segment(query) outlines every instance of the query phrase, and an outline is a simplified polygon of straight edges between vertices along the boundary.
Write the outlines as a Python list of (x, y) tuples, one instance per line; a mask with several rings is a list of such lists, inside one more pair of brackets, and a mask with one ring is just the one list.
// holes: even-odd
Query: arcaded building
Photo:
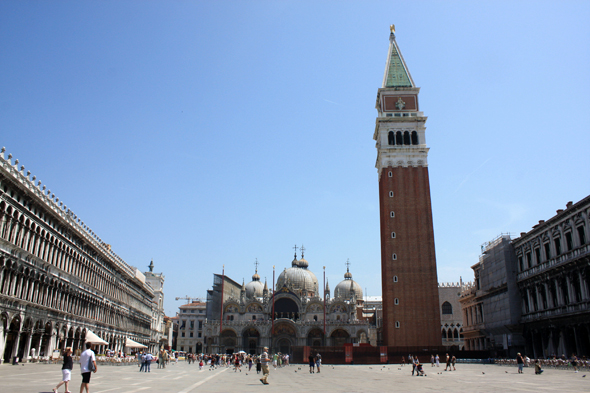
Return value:
[[(49, 356), (53, 350), (72, 346), (74, 350), (82, 348), (86, 332), (90, 330), (108, 342), (108, 346), (98, 348), (99, 353), (107, 347), (116, 350), (123, 349), (126, 338), (148, 345), (153, 351), (160, 345), (160, 337), (153, 334), (154, 320), (164, 316), (160, 309), (163, 293), (155, 294), (152, 286), (147, 283), (145, 274), (122, 259), (72, 211), (28, 171), (9, 155), (6, 159), (3, 147), (0, 156), (0, 354), (5, 362), (15, 357), (26, 359), (30, 356)], [(163, 284), (163, 276), (149, 278)]]
[(516, 255), (516, 279), (520, 294), (520, 309), (522, 316), (523, 333), (526, 340), (526, 353), (535, 357), (560, 356), (564, 354), (569, 357), (573, 353), (590, 356), (590, 243), (588, 237), (590, 225), (590, 195), (576, 203), (568, 202), (565, 209), (559, 209), (554, 216), (546, 220), (540, 220), (531, 231), (521, 233), (520, 237), (512, 241)]
[(215, 275), (213, 289), (208, 292), (207, 314), (210, 318), (206, 324), (206, 335), (207, 339), (206, 352), (215, 353), (233, 353), (242, 350), (248, 353), (261, 353), (264, 346), (269, 347), (271, 351), (293, 354), (293, 347), (341, 346), (347, 343), (369, 343), (369, 322), (362, 319), (363, 292), (360, 285), (352, 279), (352, 274), (347, 270), (342, 281), (335, 286), (333, 298), (327, 284), (324, 298), (323, 283), (319, 282), (317, 277), (309, 268), (309, 263), (302, 255), (301, 259), (294, 258), (290, 267), (284, 269), (277, 278), (275, 292), (267, 284), (262, 282), (256, 269), (251, 281), (240, 285), (224, 276)]
[(376, 142), (377, 154), (376, 167), (378, 171), (380, 211), (381, 265), (383, 308), (383, 344), (392, 347), (432, 347), (441, 345), (440, 319), (437, 276), (428, 166), (428, 148), (426, 144), (426, 117), (420, 109), (418, 97), (420, 90), (415, 84), (399, 49), (392, 25), (388, 54), (382, 86), (377, 93), (376, 108), (378, 112), (373, 138)]
[(462, 350), (464, 346), (463, 329), (463, 320), (460, 301), (459, 300), (463, 286), (462, 279), (458, 282), (452, 282), (440, 283), (438, 288), (439, 296), (439, 301), (441, 313), (441, 333), (442, 345), (450, 349), (457, 349)]

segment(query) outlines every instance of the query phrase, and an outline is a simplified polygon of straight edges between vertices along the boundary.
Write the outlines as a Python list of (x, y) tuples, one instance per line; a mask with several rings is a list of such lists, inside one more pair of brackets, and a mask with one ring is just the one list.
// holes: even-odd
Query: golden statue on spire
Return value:
[(395, 33), (395, 26), (393, 23), (391, 26), (390, 24), (390, 29), (391, 33)]

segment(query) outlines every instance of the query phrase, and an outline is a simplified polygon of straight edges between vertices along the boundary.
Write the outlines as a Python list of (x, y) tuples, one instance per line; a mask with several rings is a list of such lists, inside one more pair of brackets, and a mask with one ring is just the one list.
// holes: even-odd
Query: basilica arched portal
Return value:
[(295, 346), (296, 340), (296, 329), (289, 323), (283, 323), (275, 324), (272, 336), (273, 340), (273, 343), (271, 351), (276, 352), (280, 352), (284, 354), (291, 354), (291, 347)]
[(318, 328), (310, 330), (307, 336), (307, 345), (309, 346), (316, 347), (323, 346), (324, 336), (323, 332), (321, 329)]
[(260, 351), (258, 351), (260, 336), (260, 334), (256, 328), (251, 327), (244, 330), (242, 334), (243, 340), (242, 348), (248, 353), (253, 355)]
[(230, 354), (234, 353), (235, 349), (237, 345), (237, 336), (235, 331), (227, 329), (221, 333), (220, 338), (220, 352)]

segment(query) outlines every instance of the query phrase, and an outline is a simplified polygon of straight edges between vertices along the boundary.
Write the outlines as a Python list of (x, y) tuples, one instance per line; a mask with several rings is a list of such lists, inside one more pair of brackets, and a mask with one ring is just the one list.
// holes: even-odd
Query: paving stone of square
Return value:
[[(292, 365), (275, 370), (271, 367), (268, 386), (262, 385), (254, 368), (250, 372), (243, 366), (241, 372), (234, 372), (233, 368), (223, 367), (211, 370), (206, 367), (200, 372), (198, 365), (180, 362), (159, 370), (155, 364), (150, 373), (140, 373), (138, 366), (99, 366), (98, 372), (91, 377), (90, 393), (120, 393), (147, 392), (151, 393), (236, 392), (374, 392), (472, 392), (590, 392), (590, 370), (582, 370), (578, 373), (568, 370), (546, 369), (542, 375), (535, 375), (533, 368), (525, 368), (525, 374), (518, 374), (516, 367), (474, 364), (458, 364), (456, 371), (443, 371), (444, 367), (432, 367), (425, 365), (426, 376), (411, 376), (411, 366), (387, 365), (324, 365), (320, 373), (310, 374), (307, 365)], [(61, 380), (61, 364), (30, 364), (14, 366), (5, 364), (0, 366), (0, 392), (52, 393), (52, 388)], [(75, 393), (79, 392), (81, 379), (79, 365), (75, 364), (69, 390)], [(65, 390), (62, 385), (60, 392)]]

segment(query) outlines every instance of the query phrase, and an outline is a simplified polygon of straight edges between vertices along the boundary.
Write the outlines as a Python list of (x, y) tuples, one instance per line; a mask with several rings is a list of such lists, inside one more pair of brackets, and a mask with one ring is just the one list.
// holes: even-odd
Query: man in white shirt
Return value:
[[(95, 355), (91, 348), (93, 343), (86, 342), (86, 350), (81, 353), (80, 358), (80, 365), (82, 377), (82, 382), (80, 388), (80, 393), (83, 393), (84, 390), (89, 393), (89, 385), (91, 373), (92, 372), (96, 373), (97, 370), (96, 359)], [(93, 365), (93, 371), (90, 370), (88, 366), (91, 361)]]

